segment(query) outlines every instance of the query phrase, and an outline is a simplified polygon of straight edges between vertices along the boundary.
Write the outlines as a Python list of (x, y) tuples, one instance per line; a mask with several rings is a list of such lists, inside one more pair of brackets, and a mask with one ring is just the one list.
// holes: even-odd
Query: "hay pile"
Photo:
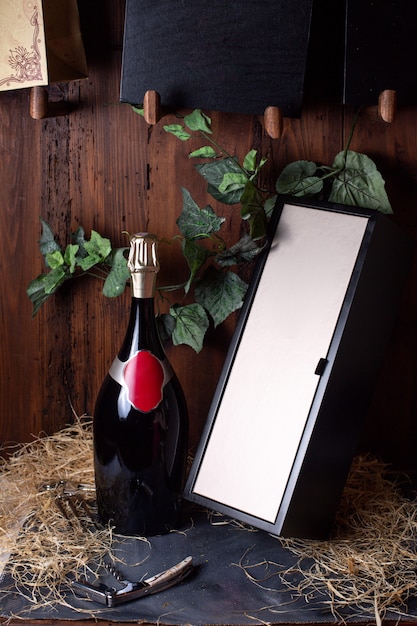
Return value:
[(45, 485), (53, 485), (60, 480), (94, 485), (91, 419), (76, 419), (74, 425), (48, 437), (41, 437), (29, 444), (17, 447), (8, 459), (0, 462), (0, 558), (10, 556), (7, 568), (20, 592), (31, 602), (40, 605), (51, 603), (65, 603), (62, 586), (68, 573), (87, 571), (89, 561), (103, 559), (110, 550), (112, 538), (111, 529), (96, 529), (83, 511), (71, 523), (56, 504), (56, 491), (44, 489)]
[(388, 611), (399, 615), (406, 612), (408, 599), (417, 596), (417, 501), (408, 499), (403, 496), (398, 486), (386, 478), (386, 467), (377, 460), (365, 456), (355, 458), (344, 492), (337, 515), (334, 535), (330, 541), (320, 541), (289, 539), (280, 539), (282, 545), (298, 556), (298, 568), (280, 572), (281, 581), (296, 594), (308, 600), (313, 597), (328, 606), (338, 620), (342, 619), (343, 610), (348, 608), (350, 617), (355, 610), (361, 618), (368, 613), (374, 616), (376, 624), (380, 625)]
[[(375, 459), (361, 456), (354, 461), (338, 512), (335, 533), (329, 542), (279, 538), (283, 546), (297, 556), (297, 566), (284, 571), (278, 563), (268, 562), (269, 571), (278, 576), (294, 597), (303, 597), (307, 604), (312, 599), (332, 611), (336, 619), (341, 620), (346, 608), (350, 617), (357, 612), (358, 616), (373, 615), (378, 625), (390, 610), (398, 614), (406, 611), (408, 599), (417, 595), (417, 500), (407, 500), (392, 482), (386, 478), (386, 467)], [(77, 419), (75, 424), (49, 437), (40, 437), (32, 443), (18, 447), (7, 460), (0, 461), (0, 557), (9, 555), (8, 568), (19, 592), (38, 607), (56, 603), (65, 604), (65, 578), (69, 573), (86, 571), (92, 561), (101, 562), (110, 554), (112, 539), (111, 528), (96, 529), (88, 519), (80, 518), (79, 525), (70, 523), (56, 505), (54, 491), (42, 490), (42, 486), (61, 480), (94, 484), (91, 419)], [(246, 568), (245, 573), (256, 584), (268, 584), (257, 579), (254, 569)], [(20, 529), (18, 543), (16, 536)]]

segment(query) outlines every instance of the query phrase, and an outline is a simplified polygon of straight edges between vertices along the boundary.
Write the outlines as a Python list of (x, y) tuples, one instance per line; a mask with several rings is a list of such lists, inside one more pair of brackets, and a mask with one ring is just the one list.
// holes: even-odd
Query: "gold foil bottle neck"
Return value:
[(149, 233), (138, 233), (131, 236), (130, 241), (130, 248), (127, 266), (131, 273), (133, 293), (133, 296), (137, 298), (148, 298), (154, 296), (156, 275), (159, 270), (159, 264), (157, 252), (157, 237)]

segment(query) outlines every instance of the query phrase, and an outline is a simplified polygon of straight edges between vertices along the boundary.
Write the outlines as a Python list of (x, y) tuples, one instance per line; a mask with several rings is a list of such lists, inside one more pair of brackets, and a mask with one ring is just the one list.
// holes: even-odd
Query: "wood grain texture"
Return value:
[(42, 366), (43, 351), (41, 347), (42, 339), (31, 322), (31, 307), (25, 296), (25, 287), (33, 273), (40, 270), (40, 263), (33, 253), (34, 243), (34, 234), (38, 232), (38, 217), (40, 212), (41, 174), (40, 126), (35, 124), (29, 116), (29, 105), (26, 92), (14, 94), (6, 92), (1, 95), (0, 122), (0, 161), (1, 183), (0, 201), (2, 238), (0, 267), (1, 295), (0, 318), (1, 330), (0, 389), (1, 406), (0, 417), (0, 442), (16, 439), (20, 440), (41, 429), (44, 398), (38, 392), (39, 377)]
[[(162, 125), (175, 119), (171, 114), (152, 128), (126, 104), (119, 103), (124, 2), (81, 0), (79, 6), (89, 68), (89, 79), (68, 84), (62, 93), (74, 109), (69, 116), (36, 120), (29, 117), (29, 94), (26, 90), (0, 93), (0, 216), (2, 243), (0, 250), (1, 305), (0, 310), (0, 441), (26, 441), (42, 430), (50, 434), (73, 419), (71, 404), (78, 414), (91, 414), (99, 385), (121, 343), (126, 328), (129, 305), (128, 294), (112, 301), (103, 297), (99, 280), (81, 279), (75, 288), (65, 287), (45, 305), (34, 320), (25, 291), (29, 281), (41, 271), (42, 261), (38, 248), (41, 216), (49, 222), (64, 246), (72, 232), (81, 224), (89, 237), (92, 227), (111, 239), (114, 245), (126, 245), (125, 231), (151, 230), (168, 239), (177, 233), (176, 220), (182, 208), (181, 186), (186, 187), (200, 206), (210, 203), (227, 218), (223, 235), (234, 242), (242, 230), (237, 208), (216, 205), (186, 155), (200, 142), (183, 143), (163, 131)], [(298, 158), (329, 164), (345, 145), (354, 112), (331, 100), (318, 64), (316, 78), (307, 85), (306, 100), (301, 119), (285, 119), (281, 139), (271, 140), (257, 116), (210, 112), (215, 138), (232, 154), (242, 157), (253, 147), (269, 159), (261, 181), (272, 190), (283, 165)], [(417, 425), (417, 305), (414, 267), (378, 386), (363, 439), (364, 446), (380, 451), (397, 463), (416, 467)], [(400, 109), (392, 124), (383, 124), (364, 114), (356, 128), (352, 148), (371, 155), (384, 175), (397, 220), (415, 238), (417, 222), (417, 108)], [(234, 327), (233, 317), (208, 336), (207, 344), (199, 356), (185, 346), (170, 349), (169, 354), (186, 393), (190, 410), (192, 447), (197, 445)], [(161, 246), (161, 282), (184, 278), (187, 272), (177, 245)]]

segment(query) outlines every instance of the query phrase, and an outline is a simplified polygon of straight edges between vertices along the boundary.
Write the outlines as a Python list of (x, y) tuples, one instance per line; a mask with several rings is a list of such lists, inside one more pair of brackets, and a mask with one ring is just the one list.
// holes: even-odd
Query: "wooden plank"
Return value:
[(0, 97), (0, 169), (1, 185), (0, 214), (2, 239), (0, 250), (0, 286), (1, 296), (0, 319), (0, 342), (1, 346), (0, 375), (0, 444), (13, 440), (28, 440), (32, 432), (41, 430), (43, 402), (39, 389), (42, 385), (42, 367), (39, 349), (39, 337), (36, 326), (31, 322), (31, 306), (26, 296), (25, 287), (41, 265), (36, 251), (40, 197), (41, 164), (40, 149), (40, 125), (32, 120), (29, 115), (28, 91), (14, 92), (3, 92)]

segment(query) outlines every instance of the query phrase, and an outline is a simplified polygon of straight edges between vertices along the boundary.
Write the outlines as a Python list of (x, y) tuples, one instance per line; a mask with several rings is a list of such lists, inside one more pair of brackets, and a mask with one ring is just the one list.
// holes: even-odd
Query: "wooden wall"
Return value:
[[(74, 414), (92, 414), (97, 390), (123, 338), (129, 307), (128, 294), (115, 300), (104, 299), (98, 280), (81, 280), (75, 288), (65, 288), (31, 320), (31, 305), (26, 295), (26, 286), (43, 268), (39, 250), (40, 216), (48, 221), (65, 246), (72, 231), (82, 224), (88, 236), (92, 227), (111, 239), (114, 245), (126, 245), (125, 231), (151, 230), (164, 237), (174, 236), (182, 202), (180, 188), (184, 185), (201, 205), (211, 202), (203, 182), (186, 157), (191, 147), (166, 134), (160, 124), (151, 128), (127, 105), (119, 103), (119, 92), (124, 6), (123, 0), (82, 0), (79, 5), (89, 68), (89, 79), (52, 89), (52, 98), (66, 98), (74, 108), (69, 116), (34, 121), (29, 115), (29, 94), (27, 90), (0, 93), (0, 212), (1, 234), (0, 257), (1, 304), (0, 309), (0, 442), (25, 441), (42, 431), (51, 433), (70, 422)], [(285, 120), (283, 138), (274, 141), (265, 134), (258, 117), (211, 113), (215, 135), (219, 142), (241, 158), (252, 146), (269, 159), (264, 182), (272, 185), (285, 163), (302, 158), (330, 164), (349, 134), (353, 113), (328, 97), (325, 84), (317, 79), (308, 84), (302, 120)], [(370, 410), (362, 444), (401, 466), (415, 466), (417, 441), (417, 308), (413, 268), (399, 313), (399, 317)], [(351, 149), (366, 152), (377, 164), (384, 177), (397, 220), (414, 237), (416, 233), (417, 173), (417, 108), (401, 109), (392, 125), (377, 121), (371, 111), (361, 117)], [(197, 444), (233, 328), (233, 319), (213, 333), (199, 356), (187, 347), (174, 348), (168, 353), (188, 396), (191, 422), (191, 445)], [(161, 250), (164, 281), (181, 275), (183, 264), (177, 250), (167, 246)], [(224, 213), (228, 218), (226, 229), (236, 238), (240, 227), (239, 213), (231, 208)]]

